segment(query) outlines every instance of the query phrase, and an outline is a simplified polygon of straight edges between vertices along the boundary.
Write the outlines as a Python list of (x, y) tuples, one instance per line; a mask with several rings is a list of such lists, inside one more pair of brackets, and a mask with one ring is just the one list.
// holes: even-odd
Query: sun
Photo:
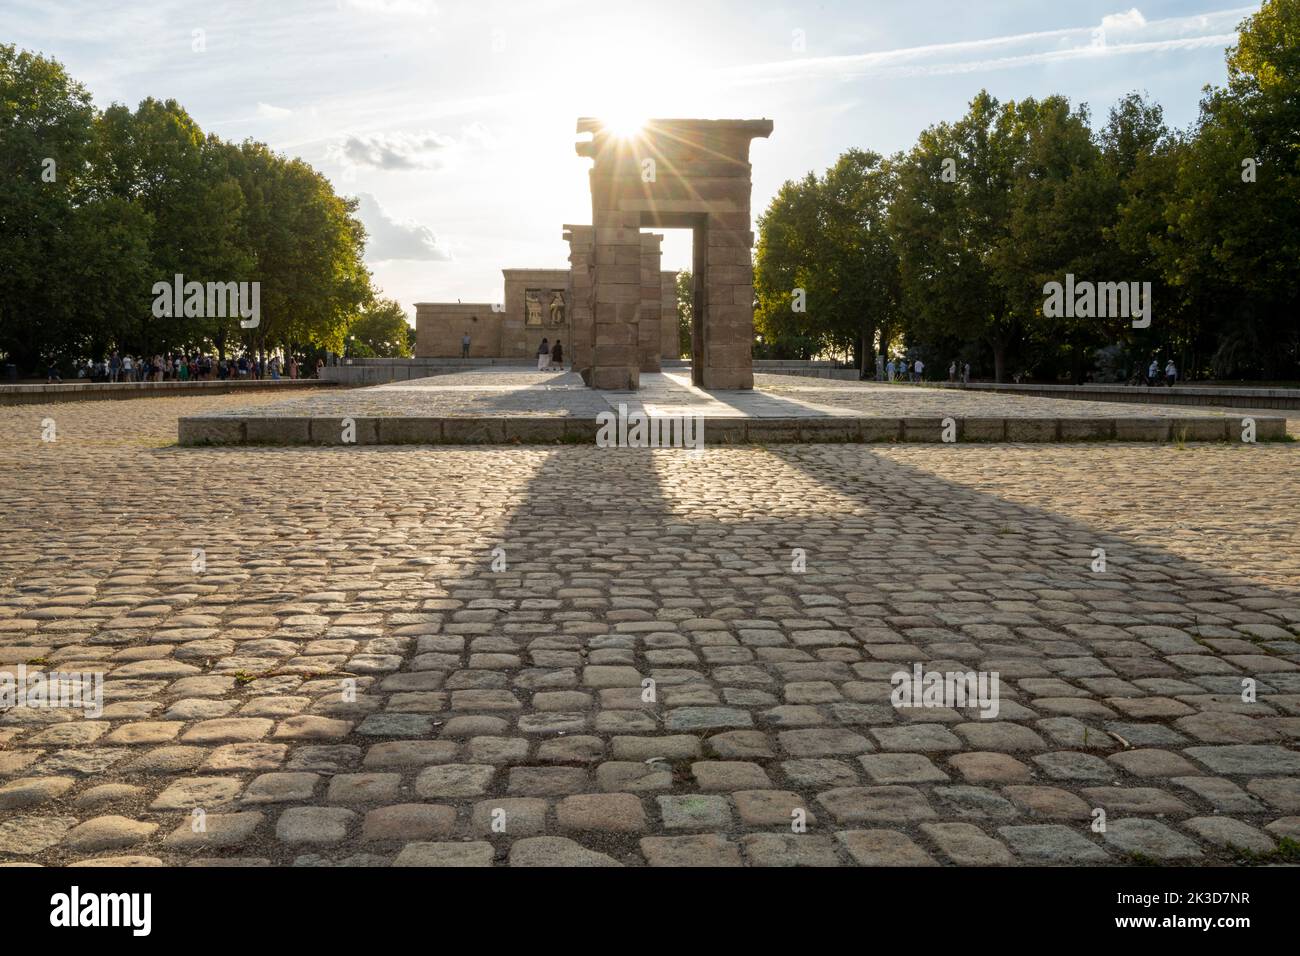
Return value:
[(635, 111), (627, 111), (617, 110), (603, 115), (604, 123), (613, 135), (621, 139), (631, 139), (636, 137), (642, 132), (648, 121), (648, 117)]

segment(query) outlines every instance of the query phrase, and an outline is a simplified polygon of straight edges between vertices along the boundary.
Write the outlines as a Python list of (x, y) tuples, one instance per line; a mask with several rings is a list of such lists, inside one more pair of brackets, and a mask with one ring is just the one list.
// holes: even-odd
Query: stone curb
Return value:
[(187, 395), (203, 396), (265, 391), (298, 391), (316, 389), (338, 389), (338, 383), (313, 379), (283, 380), (236, 380), (230, 381), (161, 382), (124, 383), (91, 383), (78, 381), (56, 384), (0, 385), (0, 406), (95, 400), (122, 400)]
[(1062, 385), (973, 383), (925, 382), (926, 387), (1089, 401), (1110, 401), (1138, 404), (1221, 406), (1293, 410), (1300, 409), (1300, 388), (1266, 388), (1183, 386), (1165, 387), (1114, 385)]
[[(344, 419), (335, 417), (197, 416), (178, 419), (178, 443), (183, 446), (257, 444), (275, 445), (516, 444), (594, 444), (598, 425), (588, 418), (523, 416), (519, 417), (428, 418), (394, 417), (352, 419), (355, 441), (344, 442)], [(1240, 442), (1240, 420), (1225, 417), (1151, 418), (954, 418), (955, 443), (1034, 443), (1100, 441), (1179, 442)], [(873, 443), (877, 442), (944, 443), (945, 418), (868, 418), (830, 416), (822, 418), (704, 418), (704, 446), (776, 443)], [(1286, 440), (1285, 418), (1255, 418), (1257, 442)]]

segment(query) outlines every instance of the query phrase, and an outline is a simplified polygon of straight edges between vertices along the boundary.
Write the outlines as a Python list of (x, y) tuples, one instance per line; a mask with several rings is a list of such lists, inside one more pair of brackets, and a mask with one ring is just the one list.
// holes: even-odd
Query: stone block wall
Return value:
[(640, 269), (641, 296), (638, 326), (639, 337), (638, 345), (641, 372), (658, 372), (661, 367), (660, 362), (662, 347), (662, 289), (661, 284), (662, 234), (642, 232), (640, 236), (641, 246)]
[(463, 334), (468, 331), (471, 337), (470, 356), (476, 358), (498, 357), (502, 355), (502, 313), (495, 311), (493, 305), (488, 303), (416, 303), (416, 327), (417, 333), (415, 352), (417, 357), (444, 358), (459, 357), (461, 353), (461, 342)]
[[(448, 358), (461, 356), (461, 338), (467, 330), (471, 337), (470, 358), (526, 358), (534, 355), (543, 335), (552, 343), (558, 337), (562, 339), (567, 352), (573, 339), (572, 310), (573, 291), (570, 287), (570, 269), (507, 269), (503, 271), (504, 285), (502, 301), (494, 303), (416, 303), (416, 358)], [(528, 289), (545, 290), (541, 326), (527, 326), (525, 311), (525, 296)], [(565, 319), (559, 326), (551, 325), (548, 308), (549, 292), (561, 289), (566, 300)]]
[(580, 371), (591, 366), (591, 360), (594, 335), (593, 302), (594, 287), (592, 281), (594, 238), (594, 227), (587, 225), (565, 225), (564, 238), (569, 245), (571, 304), (571, 333), (573, 340), (573, 368)]

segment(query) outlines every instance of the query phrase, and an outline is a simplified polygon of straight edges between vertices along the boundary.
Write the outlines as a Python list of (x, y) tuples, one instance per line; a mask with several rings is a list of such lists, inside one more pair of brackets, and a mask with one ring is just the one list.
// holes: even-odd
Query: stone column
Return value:
[(595, 227), (595, 248), (594, 329), (591, 386), (603, 389), (637, 389), (639, 385), (639, 316), (641, 295), (639, 214), (612, 212), (601, 215)]
[(639, 315), (639, 367), (641, 372), (656, 372), (661, 370), (660, 358), (662, 347), (662, 291), (659, 278), (662, 255), (661, 246), (663, 234), (641, 233), (641, 297)]
[(700, 380), (703, 387), (710, 389), (749, 389), (753, 387), (752, 359), (753, 333), (753, 272), (750, 251), (755, 239), (749, 228), (749, 183), (747, 177), (742, 183), (738, 182), (732, 193), (738, 205), (743, 201), (744, 212), (709, 213), (708, 217), (706, 258), (707, 262), (705, 297), (707, 302), (704, 325), (705, 347), (704, 365)]
[(573, 368), (580, 372), (591, 369), (594, 334), (593, 309), (593, 271), (594, 227), (586, 225), (566, 225), (564, 235), (570, 246), (570, 269), (568, 302)]

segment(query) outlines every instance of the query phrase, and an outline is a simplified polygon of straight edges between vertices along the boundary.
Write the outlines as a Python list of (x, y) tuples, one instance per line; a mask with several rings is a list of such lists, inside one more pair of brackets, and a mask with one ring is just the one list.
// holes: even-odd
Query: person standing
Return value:
[(893, 383), (896, 369), (894, 360), (891, 358), (886, 365), (887, 382)]
[(1158, 356), (1153, 356), (1147, 372), (1147, 386), (1154, 386), (1158, 378), (1158, 373), (1159, 369), (1158, 362)]
[(920, 383), (923, 379), (924, 364), (919, 357), (914, 364), (914, 383)]
[(962, 376), (962, 383), (965, 385), (970, 383), (971, 368), (969, 362), (964, 364)]
[(957, 364), (954, 359), (950, 364), (948, 372), (948, 379), (949, 383), (955, 383), (957, 378)]
[(551, 351), (550, 367), (555, 368), (557, 367), (563, 370), (563, 353), (561, 341), (557, 338)]
[(1173, 387), (1177, 380), (1177, 370), (1174, 362), (1171, 357), (1167, 363), (1165, 369), (1166, 382), (1169, 387)]
[(547, 337), (543, 337), (537, 351), (537, 367), (538, 371), (544, 371), (549, 363), (550, 359), (550, 350)]
[(463, 359), (468, 358), (470, 354), (471, 340), (470, 334), (467, 329), (463, 335), (461, 341), (461, 358)]

